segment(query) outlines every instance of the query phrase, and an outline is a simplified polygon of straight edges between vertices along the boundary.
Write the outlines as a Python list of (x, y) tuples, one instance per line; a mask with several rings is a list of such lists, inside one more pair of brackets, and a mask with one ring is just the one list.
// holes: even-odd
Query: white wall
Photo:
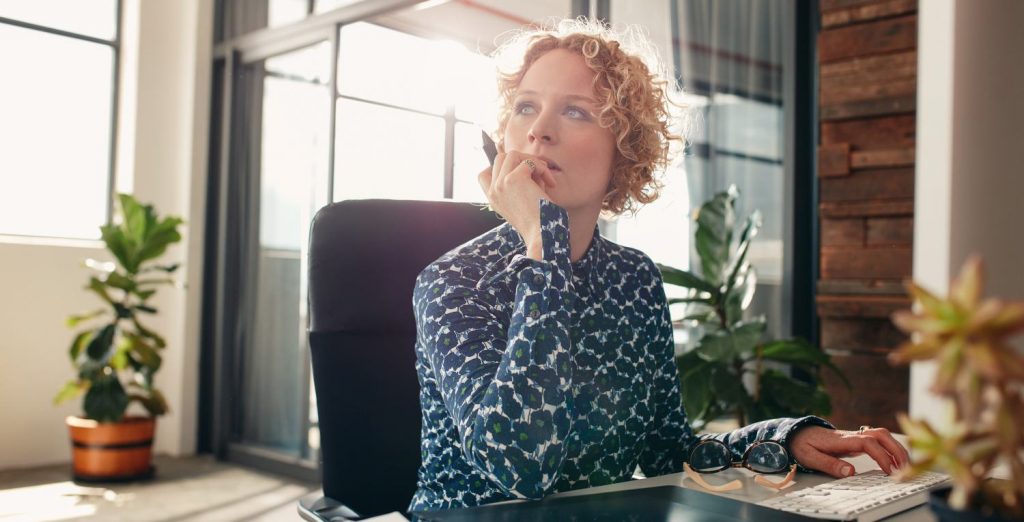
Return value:
[[(174, 454), (193, 453), (195, 446), (202, 233), (213, 12), (211, 0), (178, 0), (171, 2), (125, 0), (117, 176), (119, 188), (131, 188), (141, 200), (153, 203), (161, 213), (181, 215), (194, 227), (186, 228), (182, 245), (169, 252), (168, 259), (187, 263), (180, 276), (186, 287), (163, 290), (154, 303), (162, 310), (158, 320), (151, 321), (152, 327), (166, 335), (169, 344), (157, 382), (166, 395), (173, 411), (158, 422), (156, 451)], [(53, 394), (73, 375), (66, 353), (72, 334), (62, 323), (67, 315), (97, 307), (97, 302), (82, 289), (89, 273), (80, 264), (85, 257), (105, 257), (99, 242), (38, 241), (0, 242), (0, 296), (0, 411), (5, 425), (0, 434), (0, 470), (69, 460), (70, 451), (63, 416), (79, 412), (78, 403), (52, 407)]]
[[(987, 266), (986, 294), (1024, 300), (1024, 244), (1020, 211), (1024, 194), (1024, 168), (1019, 158), (1024, 144), (1024, 62), (1019, 58), (1024, 52), (1024, 31), (1020, 31), (1020, 21), (1024, 19), (1024, 3), (1017, 0), (931, 0), (919, 3), (917, 159), (915, 213), (914, 277), (927, 287), (944, 294), (965, 259), (972, 253), (982, 254)], [(944, 410), (927, 391), (935, 373), (932, 365), (916, 364), (911, 372), (911, 413), (943, 424)]]

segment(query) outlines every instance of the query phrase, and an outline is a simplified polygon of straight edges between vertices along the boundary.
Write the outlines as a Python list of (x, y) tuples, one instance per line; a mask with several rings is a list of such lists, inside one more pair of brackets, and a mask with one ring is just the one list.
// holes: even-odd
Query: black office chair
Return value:
[(394, 511), (405, 513), (415, 489), (420, 456), (419, 443), (420, 428), (419, 387), (415, 369), (415, 326), (411, 298), (416, 275), (428, 264), (446, 252), (500, 224), (496, 215), (470, 203), (386, 200), (354, 200), (330, 204), (319, 211), (312, 222), (309, 257), (310, 346), (320, 428), (323, 498), (301, 501), (297, 509), (303, 518), (311, 521), (356, 520)]

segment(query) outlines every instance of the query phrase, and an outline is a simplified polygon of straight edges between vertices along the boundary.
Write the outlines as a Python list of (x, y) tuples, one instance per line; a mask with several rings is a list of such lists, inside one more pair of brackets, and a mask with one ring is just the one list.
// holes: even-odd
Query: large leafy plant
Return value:
[[(984, 276), (981, 258), (974, 256), (967, 261), (951, 286), (949, 296), (943, 299), (912, 282), (905, 284), (917, 306), (917, 313), (907, 310), (896, 312), (892, 320), (902, 330), (913, 335), (911, 339), (889, 355), (893, 363), (904, 364), (913, 361), (935, 361), (938, 368), (931, 391), (951, 403), (953, 417), (948, 429), (938, 430), (924, 420), (913, 420), (901, 414), (898, 420), (917, 456), (903, 476), (908, 478), (935, 467), (951, 475), (954, 485), (948, 501), (952, 507), (960, 510), (973, 506), (998, 513), (1010, 519), (1024, 519), (1024, 355), (1010, 343), (1011, 337), (1024, 329), (1024, 301), (1006, 302), (994, 298), (982, 299)], [(1000, 462), (1010, 470), (1010, 480), (985, 480)]]
[[(830, 400), (821, 383), (819, 371), (822, 366), (830, 367), (845, 381), (826, 353), (801, 338), (786, 339), (763, 342), (766, 326), (765, 316), (744, 317), (756, 291), (757, 273), (749, 258), (750, 247), (761, 226), (761, 214), (756, 210), (746, 219), (738, 237), (733, 240), (736, 223), (735, 205), (739, 194), (735, 186), (730, 186), (728, 190), (717, 194), (700, 207), (696, 222), (695, 245), (700, 261), (700, 274), (659, 264), (665, 283), (687, 288), (686, 296), (669, 299), (670, 305), (684, 304), (683, 323), (702, 334), (695, 348), (677, 358), (684, 405), (695, 427), (700, 428), (710, 421), (731, 414), (742, 425), (763, 419), (811, 414), (826, 415), (831, 411)], [(790, 376), (782, 364), (764, 364), (768, 360), (802, 369), (806, 378), (798, 379)]]
[(181, 240), (177, 227), (184, 222), (178, 217), (159, 218), (151, 205), (141, 205), (131, 195), (121, 194), (118, 198), (121, 211), (115, 224), (101, 226), (102, 240), (117, 264), (89, 259), (85, 264), (94, 271), (86, 288), (104, 302), (105, 306), (87, 313), (69, 317), (66, 324), (73, 328), (89, 321), (92, 325), (77, 333), (70, 346), (69, 355), (77, 376), (61, 389), (55, 398), (55, 404), (84, 394), (83, 407), (85, 417), (102, 422), (121, 422), (131, 402), (138, 402), (154, 417), (168, 412), (168, 406), (162, 394), (153, 385), (153, 379), (162, 362), (160, 351), (167, 345), (160, 335), (144, 326), (140, 316), (158, 313), (148, 302), (156, 292), (157, 287), (175, 283), (170, 275), (178, 268), (178, 264), (162, 265), (154, 262), (172, 244)]

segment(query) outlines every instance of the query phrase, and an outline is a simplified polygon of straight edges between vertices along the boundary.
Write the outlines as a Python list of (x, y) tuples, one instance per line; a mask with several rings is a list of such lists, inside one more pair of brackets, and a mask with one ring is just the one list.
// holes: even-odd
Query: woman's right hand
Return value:
[[(540, 261), (543, 257), (538, 203), (540, 199), (550, 199), (547, 192), (556, 185), (554, 178), (546, 163), (531, 155), (515, 151), (510, 151), (496, 156), (493, 166), (482, 171), (477, 177), (492, 209), (500, 215), (519, 233), (527, 247), (527, 256)], [(533, 168), (527, 161), (532, 160)]]

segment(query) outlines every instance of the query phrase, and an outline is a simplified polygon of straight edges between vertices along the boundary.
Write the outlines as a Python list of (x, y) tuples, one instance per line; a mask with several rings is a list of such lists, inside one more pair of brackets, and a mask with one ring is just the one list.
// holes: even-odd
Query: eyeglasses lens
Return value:
[(704, 441), (694, 448), (690, 457), (690, 466), (696, 471), (702, 473), (706, 473), (718, 471), (729, 468), (732, 460), (729, 448), (724, 444), (718, 441)]
[(782, 445), (774, 442), (763, 443), (751, 448), (746, 459), (746, 464), (749, 469), (759, 473), (776, 473), (786, 470), (789, 466), (789, 461), (788, 454)]

